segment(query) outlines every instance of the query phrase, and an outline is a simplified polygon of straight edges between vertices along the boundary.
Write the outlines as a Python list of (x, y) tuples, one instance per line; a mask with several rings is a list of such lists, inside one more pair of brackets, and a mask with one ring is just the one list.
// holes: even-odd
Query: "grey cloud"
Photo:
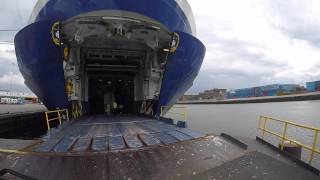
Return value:
[[(0, 42), (14, 42), (14, 37), (18, 30), (26, 26), (31, 12), (37, 0), (1, 0), (0, 13), (0, 30), (14, 30), (12, 31), (0, 31)], [(10, 58), (3, 56), (4, 54), (0, 57), (0, 79), (6, 75), (11, 74), (16, 76), (19, 72), (18, 67), (16, 64), (16, 58)], [(16, 82), (12, 79), (12, 81), (0, 82), (0, 89), (20, 91), (23, 92), (31, 92), (26, 86)], [(9, 49), (2, 53), (14, 53), (14, 49)]]
[(194, 94), (204, 90), (205, 89), (221, 88), (232, 89), (238, 88), (249, 87), (260, 85), (264, 85), (261, 79), (261, 76), (252, 76), (245, 74), (240, 71), (230, 72), (228, 73), (222, 70), (222, 73), (203, 70), (199, 74), (195, 81), (193, 87), (186, 93), (190, 94)]
[[(268, 51), (263, 46), (249, 42), (236, 39), (230, 39), (217, 35), (213, 29), (212, 31), (202, 32), (202, 37), (208, 37), (203, 40), (210, 44), (215, 44), (215, 47), (210, 49), (215, 56), (216, 51), (220, 53), (220, 57), (214, 57), (206, 58), (205, 61), (211, 61), (217, 64), (217, 67), (213, 67), (210, 69), (201, 69), (199, 75), (196, 79), (192, 88), (187, 93), (196, 93), (205, 89), (218, 88), (237, 89), (235, 88), (249, 87), (267, 84), (280, 83), (293, 83), (292, 79), (276, 79), (273, 77), (275, 73), (284, 69), (288, 68), (286, 63), (278, 61), (274, 59), (269, 59), (267, 55)], [(235, 69), (231, 68), (233, 63), (239, 63), (252, 65), (259, 67), (259, 70), (252, 72), (248, 69), (252, 67), (247, 67), (247, 69), (240, 69), (242, 68)], [(249, 47), (258, 50), (254, 52), (249, 51)], [(220, 66), (219, 63), (224, 63), (226, 66)]]
[(4, 75), (5, 74), (10, 73), (8, 72), (18, 73), (19, 71), (17, 64), (13, 62), (10, 60), (5, 59), (1, 58), (0, 61), (0, 77)]
[[(290, 68), (286, 60), (276, 59), (272, 59), (269, 54), (271, 50), (259, 43), (251, 42), (240, 39), (236, 37), (232, 37), (232, 27), (229, 27), (228, 22), (219, 22), (208, 16), (203, 15), (199, 15), (197, 19), (200, 25), (198, 31), (199, 37), (207, 46), (207, 52), (212, 54), (204, 59), (206, 62), (210, 62), (210, 68), (201, 69), (199, 75), (195, 81), (193, 86), (187, 93), (192, 93), (211, 88), (230, 88), (234, 89), (237, 88), (255, 86), (267, 84), (282, 83), (304, 83), (305, 79), (299, 79), (292, 77), (275, 77), (275, 74), (288, 71)], [(234, 68), (232, 64), (242, 64), (243, 66), (239, 68)], [(205, 26), (209, 25), (214, 28), (209, 29)]]
[[(271, 60), (267, 58), (264, 50), (267, 48), (264, 46), (247, 41), (236, 39), (227, 38), (219, 36), (216, 32), (216, 30), (222, 30), (218, 28), (220, 28), (224, 29), (223, 27), (219, 26), (218, 25), (217, 29), (213, 29), (209, 31), (207, 30), (209, 29), (202, 29), (198, 31), (201, 35), (200, 39), (201, 39), (206, 42), (207, 42), (207, 45), (214, 44), (218, 46), (216, 47), (208, 50), (216, 51), (220, 51), (224, 52), (224, 55), (225, 59), (215, 59), (217, 62), (225, 60), (226, 61), (232, 61), (232, 59), (241, 59), (248, 62), (255, 63), (266, 66), (275, 67), (285, 67), (286, 65), (285, 63), (278, 61)], [(250, 48), (254, 48), (259, 50), (261, 51), (255, 52), (251, 52), (247, 49)]]
[(15, 84), (11, 83), (1, 83), (0, 81), (0, 90), (10, 90), (18, 92), (31, 92), (31, 90), (29, 89), (24, 85)]
[(6, 41), (13, 42), (14, 38), (14, 35), (22, 28), (27, 25), (28, 20), (32, 10), (36, 2), (36, 0), (1, 0), (0, 13), (0, 30), (14, 30), (12, 31), (0, 31), (0, 41)]
[(306, 70), (305, 73), (307, 77), (305, 78), (308, 79), (310, 81), (315, 80), (319, 80), (320, 78), (320, 62), (316, 64), (312, 67)]
[[(273, 74), (277, 70), (282, 69), (287, 67), (287, 64), (273, 59), (268, 58), (266, 53), (265, 48), (260, 45), (244, 41), (231, 39), (225, 39), (218, 36), (212, 32), (210, 33), (208, 41), (219, 45), (217, 47), (210, 49), (214, 52), (218, 51), (222, 53), (222, 57), (214, 57), (211, 59), (206, 59), (206, 60), (215, 62), (219, 63), (224, 62), (230, 65), (224, 68), (219, 67), (219, 69), (215, 69), (215, 71), (222, 71), (225, 73), (231, 73), (230, 68), (233, 63), (245, 63), (262, 67), (266, 69), (270, 69), (268, 73), (261, 71), (260, 75), (264, 74), (269, 75)], [(236, 70), (232, 69), (233, 72), (237, 71), (249, 75), (246, 73), (246, 69), (240, 69)], [(253, 48), (257, 49), (257, 52), (250, 52), (247, 48)]]
[(36, 1), (34, 0), (1, 0), (0, 13), (0, 20), (1, 24), (0, 25), (0, 29), (19, 29), (27, 24), (30, 14)]
[(266, 85), (266, 84), (287, 83), (304, 84), (304, 82), (295, 80), (290, 78), (275, 78), (269, 74), (263, 74), (254, 76), (241, 72), (241, 70), (236, 71), (232, 71), (225, 69), (226, 70), (221, 69), (221, 70), (210, 71), (206, 70), (202, 70), (194, 82), (194, 85), (188, 90), (187, 94), (195, 94), (206, 89), (221, 88), (230, 89), (234, 89), (250, 87)]
[(274, 0), (269, 2), (268, 7), (269, 13), (274, 17), (270, 20), (270, 24), (288, 36), (292, 38), (306, 41), (316, 47), (320, 47), (320, 21), (319, 17), (314, 14), (310, 14), (310, 7), (312, 4), (309, 0), (309, 3), (304, 1), (298, 0), (292, 0), (289, 2), (281, 0)]
[[(13, 43), (14, 41), (14, 37), (17, 32), (15, 31), (12, 31), (8, 32), (0, 32), (0, 41), (3, 42), (9, 42)], [(0, 18), (0, 22), (2, 22), (2, 21)]]

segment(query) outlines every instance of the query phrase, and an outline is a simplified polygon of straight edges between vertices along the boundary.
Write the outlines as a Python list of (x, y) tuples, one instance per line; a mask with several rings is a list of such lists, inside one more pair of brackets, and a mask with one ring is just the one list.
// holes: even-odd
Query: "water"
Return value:
[(258, 120), (260, 115), (265, 115), (282, 119), (286, 119), (301, 124), (308, 125), (320, 128), (320, 100), (315, 101), (308, 101), (286, 102), (264, 103), (242, 104), (220, 104), (186, 105), (188, 116), (187, 121), (189, 128), (198, 131), (205, 133), (210, 133), (219, 134), (224, 132), (234, 136), (237, 136), (253, 138), (257, 135)]
[(22, 105), (14, 104), (0, 104), (0, 115), (11, 114), (17, 113), (32, 112), (37, 112), (46, 111), (46, 109), (44, 105), (36, 104), (26, 104)]
[[(320, 103), (319, 99), (314, 101), (281, 102), (269, 103), (236, 104), (203, 104), (185, 105), (188, 113), (187, 124), (190, 129), (204, 133), (212, 133), (218, 135), (223, 132), (238, 137), (242, 137), (253, 138), (262, 133), (257, 130), (260, 115), (263, 115), (295, 122), (299, 124), (312, 126), (313, 127), (320, 128)], [(287, 132), (289, 137), (309, 146), (312, 146), (314, 132), (309, 130), (301, 129), (293, 127), (289, 127)], [(268, 128), (280, 134), (283, 129), (283, 124), (271, 122), (269, 123)], [(267, 140), (275, 145), (279, 144), (279, 139), (267, 134), (266, 139)], [(320, 169), (320, 156), (316, 153), (313, 161), (313, 165)], [(310, 154), (310, 151), (303, 150), (302, 157), (303, 161), (307, 161)], [(318, 138), (317, 146), (320, 150), (320, 134)]]

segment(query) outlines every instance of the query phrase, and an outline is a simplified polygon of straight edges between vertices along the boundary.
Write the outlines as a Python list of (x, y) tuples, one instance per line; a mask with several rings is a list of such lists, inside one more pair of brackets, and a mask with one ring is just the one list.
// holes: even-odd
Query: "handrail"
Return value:
[(289, 124), (299, 127), (305, 128), (307, 129), (320, 131), (320, 128), (310, 127), (312, 126), (303, 125), (296, 123), (286, 120), (282, 120), (275, 118), (267, 116), (259, 116), (262, 117), (267, 118), (275, 121), (282, 122), (287, 122)]
[[(69, 122), (69, 116), (68, 109), (61, 109), (63, 110), (59, 110), (47, 111), (45, 112), (47, 127), (48, 131), (50, 128), (50, 122), (55, 120), (59, 120), (59, 122), (60, 126), (62, 123), (62, 119), (65, 117), (61, 117), (64, 115), (61, 113), (65, 112), (66, 117), (65, 120), (66, 118)], [(57, 114), (57, 117), (49, 118), (49, 114), (52, 114), (55, 113)]]
[[(165, 108), (171, 107), (169, 106), (161, 106), (160, 109), (160, 116), (164, 116), (166, 114), (178, 115), (182, 116), (185, 122), (187, 119), (187, 111), (185, 106), (172, 106), (171, 109), (166, 112), (164, 112)], [(174, 112), (170, 111), (173, 109), (182, 109), (182, 112)]]
[[(317, 148), (318, 134), (319, 134), (320, 128), (317, 128), (309, 126), (291, 122), (287, 120), (283, 120), (266, 116), (260, 116), (259, 121), (258, 129), (262, 131), (262, 139), (264, 139), (265, 133), (268, 133), (275, 136), (280, 138), (281, 142), (281, 150), (283, 150), (285, 141), (289, 141), (289, 142), (297, 145), (310, 151), (311, 151), (309, 158), (309, 164), (311, 165), (313, 159), (314, 153), (320, 154), (320, 150)], [(293, 126), (297, 127), (314, 131), (313, 142), (312, 146), (309, 146), (293, 139), (288, 138), (287, 136), (287, 132), (288, 126)], [(267, 122), (270, 121), (274, 121), (283, 123), (284, 125), (282, 133), (280, 134), (271, 130), (267, 128)]]

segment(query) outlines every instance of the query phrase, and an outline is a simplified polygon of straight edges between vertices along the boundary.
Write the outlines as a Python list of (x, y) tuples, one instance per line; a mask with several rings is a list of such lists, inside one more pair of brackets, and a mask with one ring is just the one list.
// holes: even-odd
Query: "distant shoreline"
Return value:
[(298, 94), (293, 95), (273, 96), (256, 97), (246, 98), (231, 99), (221, 100), (202, 100), (184, 101), (179, 101), (175, 104), (238, 104), (255, 103), (259, 103), (278, 102), (299, 101), (314, 100), (320, 100), (320, 92), (314, 92), (310, 93)]

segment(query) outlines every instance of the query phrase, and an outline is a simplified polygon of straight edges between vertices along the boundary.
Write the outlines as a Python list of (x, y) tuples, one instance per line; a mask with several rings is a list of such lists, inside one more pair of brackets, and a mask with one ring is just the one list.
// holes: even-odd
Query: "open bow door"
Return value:
[(18, 32), (14, 39), (17, 59), (20, 71), (25, 79), (25, 83), (39, 98), (47, 107), (48, 109), (65, 108), (68, 106), (67, 96), (65, 90), (65, 83), (63, 69), (62, 51), (57, 41), (59, 38), (59, 28), (55, 20), (48, 21), (42, 21), (36, 22), (27, 26)]

